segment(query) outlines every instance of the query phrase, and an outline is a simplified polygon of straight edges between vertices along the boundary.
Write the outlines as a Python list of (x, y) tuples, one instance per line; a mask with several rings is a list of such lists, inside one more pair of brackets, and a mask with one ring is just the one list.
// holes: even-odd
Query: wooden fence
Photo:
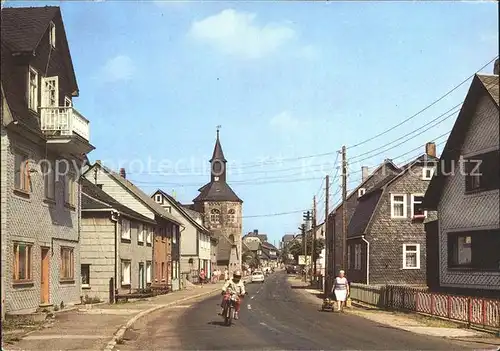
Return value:
[(474, 325), (496, 330), (500, 330), (500, 299), (489, 299), (432, 293), (426, 288), (390, 285), (371, 286), (357, 283), (352, 283), (350, 293), (351, 299), (382, 308), (406, 310), (436, 316), (443, 318), (465, 322), (470, 326)]

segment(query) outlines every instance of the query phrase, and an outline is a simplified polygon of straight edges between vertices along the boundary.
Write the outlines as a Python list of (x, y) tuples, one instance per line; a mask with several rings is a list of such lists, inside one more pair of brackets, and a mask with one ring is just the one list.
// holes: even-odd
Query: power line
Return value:
[(486, 67), (498, 58), (498, 55), (495, 57), (476, 71), (475, 73), (465, 79), (460, 83), (453, 88), (442, 96), (413, 115), (404, 120), (396, 125), (370, 138), (356, 144), (347, 147), (347, 149), (351, 149), (357, 147), (386, 134), (391, 131), (411, 120), (419, 115), (442, 100), (460, 87), (464, 84), (469, 80), (474, 77), (474, 75)]
[[(381, 154), (380, 149), (413, 134), (418, 131), (422, 130), (421, 132), (416, 134), (393, 147), (399, 146), (421, 135), (426, 131), (440, 124), (446, 120), (452, 117), (454, 113), (459, 111), (452, 111), (453, 109), (457, 109), (462, 103), (460, 103), (422, 126), (408, 133), (377, 148), (352, 157), (351, 161), (362, 156), (378, 151), (379, 152), (370, 156), (371, 157)], [(305, 174), (304, 165), (276, 170), (263, 170), (251, 172), (246, 172), (243, 174), (269, 173), (286, 172), (292, 170), (297, 170), (301, 169), (303, 171), (294, 173), (281, 175), (282, 176), (269, 177), (269, 176), (253, 178), (250, 180), (236, 180), (231, 183), (238, 184), (243, 184), (249, 181), (253, 182), (256, 180), (260, 180), (281, 179)], [(314, 172), (322, 172), (327, 173), (323, 168), (332, 166), (326, 163), (321, 164), (309, 165), (310, 169), (307, 171)], [(333, 165), (336, 166), (338, 162), (339, 154), (337, 150), (337, 156)], [(160, 174), (159, 172), (158, 176), (168, 176), (174, 174)], [(337, 174), (332, 178), (331, 183), (332, 183), (336, 180)], [(442, 117), (450, 112), (451, 111), (453, 112), (443, 118)], [(155, 174), (152, 172), (145, 172), (145, 174)], [(198, 174), (203, 176), (207, 176), (208, 172), (205, 174)], [(383, 152), (393, 149), (389, 148), (381, 152)], [(134, 175), (135, 172), (128, 172)], [(336, 168), (338, 174), (338, 165)], [(434, 124), (429, 124), (436, 121)], [(427, 127), (425, 130), (421, 129)], [(312, 168), (314, 167), (320, 167), (318, 168)]]
[[(351, 160), (358, 158), (379, 150), (382, 148), (392, 144), (397, 141), (401, 140), (411, 135), (416, 132), (421, 130), (427, 126), (429, 126), (428, 128), (410, 138), (406, 139), (406, 141), (410, 140), (420, 135), (424, 132), (433, 127), (440, 124), (451, 117), (461, 109), (459, 107), (463, 104), (463, 100), (462, 102), (456, 105), (436, 118), (427, 123), (420, 127), (392, 141), (369, 151), (351, 157)], [(431, 125), (430, 124), (436, 121), (438, 121)], [(444, 115), (449, 114), (446, 116)]]
[[(282, 183), (292, 183), (313, 180), (323, 180), (324, 176), (312, 177), (304, 177), (306, 172), (302, 171), (302, 172), (293, 173), (275, 177), (256, 178), (230, 182), (229, 185), (258, 185)], [(199, 187), (200, 183), (189, 183), (167, 182), (145, 181), (140, 181), (132, 180), (134, 183), (141, 184), (167, 185), (183, 187)], [(399, 146), (407, 142), (409, 140), (406, 140), (390, 148), (381, 151), (372, 155), (366, 159), (382, 154), (389, 150)], [(424, 143), (423, 145), (392, 158), (393, 159), (400, 158), (417, 150), (426, 145)], [(330, 184), (333, 185), (338, 175), (339, 169), (338, 167)], [(450, 133), (449, 131), (433, 139), (437, 140)], [(350, 174), (354, 174), (360, 172), (361, 170), (351, 171)], [(311, 172), (319, 171), (323, 171), (322, 169), (320, 170), (311, 170)], [(364, 161), (365, 159), (358, 160), (358, 162)], [(303, 177), (293, 178), (297, 176), (301, 176)], [(321, 191), (322, 185), (318, 191)]]
[(265, 214), (257, 215), (243, 216), (240, 218), (252, 218), (269, 217), (280, 216), (285, 215), (299, 213), (310, 210), (311, 209), (301, 209), (303, 210), (298, 210), (285, 212), (277, 213)]
[[(414, 151), (421, 150), (421, 148), (425, 146), (427, 144), (423, 144), (415, 148), (397, 156), (390, 159), (394, 160), (400, 158), (414, 152)], [(448, 134), (451, 132), (447, 132), (431, 140), (432, 141), (436, 141), (444, 136), (450, 135)], [(350, 172), (350, 174), (353, 174), (358, 173), (362, 171), (361, 169), (358, 170)], [(441, 145), (447, 141), (448, 140), (444, 140), (443, 142), (438, 143), (438, 146)], [(413, 159), (417, 157), (418, 156), (415, 156), (410, 159)], [(423, 153), (419, 153), (419, 155), (421, 154)]]
[[(491, 60), (480, 68), (473, 74), (464, 80), (452, 89), (429, 105), (425, 107), (421, 110), (403, 121), (381, 133), (353, 145), (347, 147), (347, 149), (351, 149), (357, 147), (386, 134), (416, 117), (445, 98), (464, 84), (478, 72), (493, 62), (493, 61), (499, 57), (497, 56)], [(261, 161), (242, 163), (239, 167), (243, 169), (246, 168), (280, 164), (286, 162), (302, 160), (307, 159), (332, 155), (339, 151), (332, 151), (323, 153), (294, 157), (282, 158), (278, 158), (274, 160)], [(186, 169), (177, 169), (178, 172), (186, 171), (192, 173), (193, 169), (184, 168)], [(266, 171), (257, 171), (251, 173), (266, 173)], [(204, 170), (209, 169), (208, 165), (205, 169)], [(249, 171), (247, 174), (251, 174)], [(130, 173), (134, 174), (135, 172)]]
[[(362, 162), (366, 160), (370, 159), (375, 156), (382, 154), (399, 146), (407, 142), (409, 139), (401, 143), (395, 145), (391, 147), (381, 151), (375, 154), (369, 156), (360, 160), (356, 160), (356, 162)], [(443, 134), (444, 135), (448, 134), (452, 131), (450, 130)], [(434, 126), (432, 126), (427, 129), (423, 131), (422, 132), (422, 133), (433, 127)], [(414, 137), (410, 138), (411, 139)]]

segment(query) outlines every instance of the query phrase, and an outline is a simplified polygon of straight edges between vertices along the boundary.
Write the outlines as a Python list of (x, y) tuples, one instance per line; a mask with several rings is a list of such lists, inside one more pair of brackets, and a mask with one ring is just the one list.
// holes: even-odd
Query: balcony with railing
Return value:
[(86, 153), (93, 149), (90, 143), (90, 128), (89, 121), (73, 107), (42, 107), (40, 110), (41, 118), (40, 123), (42, 132), (46, 135), (48, 142), (53, 145), (65, 145), (64, 147), (69, 148), (71, 152)]
[(73, 107), (43, 107), (41, 110), (41, 128), (43, 132), (49, 135), (53, 135), (66, 136), (70, 137), (76, 134), (89, 142), (89, 121), (84, 117)]

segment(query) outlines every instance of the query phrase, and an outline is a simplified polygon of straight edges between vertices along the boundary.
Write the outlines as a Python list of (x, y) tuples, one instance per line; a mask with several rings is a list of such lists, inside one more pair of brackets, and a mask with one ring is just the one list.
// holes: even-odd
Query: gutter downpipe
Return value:
[(117, 263), (118, 257), (118, 241), (117, 243), (118, 237), (118, 222), (119, 212), (113, 209), (112, 211), (111, 209), (111, 220), (116, 223), (115, 224), (114, 243), (115, 241), (114, 250), (114, 260), (115, 264), (114, 275), (114, 287), (115, 293), (116, 295), (117, 287), (117, 277), (118, 261)]
[(367, 255), (366, 272), (366, 285), (369, 285), (369, 275), (370, 269), (369, 271), (370, 265), (369, 266), (370, 254), (370, 243), (366, 240), (364, 235), (362, 235), (361, 238), (367, 245)]

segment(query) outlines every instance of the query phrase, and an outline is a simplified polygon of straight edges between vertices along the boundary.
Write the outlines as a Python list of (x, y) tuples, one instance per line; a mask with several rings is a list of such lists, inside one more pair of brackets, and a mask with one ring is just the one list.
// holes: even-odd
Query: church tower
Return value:
[(199, 189), (200, 194), (193, 200), (195, 210), (204, 215), (204, 224), (216, 237), (218, 241), (217, 248), (217, 265), (222, 269), (228, 266), (230, 273), (236, 270), (241, 270), (242, 240), (242, 206), (243, 202), (234, 192), (227, 183), (227, 161), (225, 158), (219, 138), (219, 126), (212, 158), (210, 159), (211, 169), (210, 182)]

